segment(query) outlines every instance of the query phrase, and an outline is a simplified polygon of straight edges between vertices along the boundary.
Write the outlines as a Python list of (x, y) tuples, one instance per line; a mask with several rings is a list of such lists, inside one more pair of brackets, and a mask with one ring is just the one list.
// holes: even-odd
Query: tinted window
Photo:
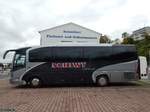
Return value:
[(40, 48), (29, 51), (29, 61), (32, 62), (42, 62), (51, 61), (52, 59), (52, 52), (50, 47), (43, 47), (45, 48)]
[(55, 59), (61, 59), (66, 60), (71, 59), (72, 60), (77, 59), (81, 59), (82, 57), (82, 48), (80, 47), (54, 47), (53, 50), (53, 54)]
[(105, 58), (109, 57), (110, 56), (112, 52), (111, 47), (85, 47), (84, 50), (84, 58), (92, 59)]
[(136, 50), (134, 46), (113, 46), (113, 51), (112, 49), (113, 53), (113, 59), (119, 60), (123, 60), (121, 61), (125, 60), (129, 61), (137, 59), (137, 55)]

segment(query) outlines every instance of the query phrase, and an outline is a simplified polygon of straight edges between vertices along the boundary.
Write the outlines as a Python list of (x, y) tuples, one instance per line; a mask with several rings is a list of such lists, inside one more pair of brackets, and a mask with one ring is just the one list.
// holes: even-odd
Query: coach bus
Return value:
[(10, 50), (6, 51), (3, 58), (5, 58), (8, 52), (15, 52), (12, 66), (10, 82), (11, 84), (24, 85), (29, 85), (33, 87), (38, 87), (42, 85), (46, 85), (60, 83), (94, 83), (100, 86), (105, 86), (113, 82), (125, 82), (132, 81), (140, 79), (140, 70), (138, 57), (135, 46), (131, 45), (101, 45), (75, 46), (49, 46), (29, 47), (23, 48)]

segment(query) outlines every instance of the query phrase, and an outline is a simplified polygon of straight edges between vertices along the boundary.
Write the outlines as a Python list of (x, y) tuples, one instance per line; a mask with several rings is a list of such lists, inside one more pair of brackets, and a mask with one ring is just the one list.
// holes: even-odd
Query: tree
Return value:
[[(141, 40), (137, 41), (135, 41), (135, 43), (138, 53), (138, 55), (147, 57), (147, 60), (149, 60), (148, 63), (150, 60), (149, 59), (150, 45), (150, 35), (146, 34), (144, 34), (144, 36), (145, 38)], [(150, 64), (150, 63), (149, 62), (149, 64)]]
[(123, 33), (122, 34), (122, 38), (126, 38), (129, 37), (129, 33), (125, 32)]
[(99, 41), (101, 42), (99, 43), (110, 43), (111, 41), (107, 35), (102, 35), (104, 36), (101, 36)]
[(131, 37), (125, 37), (123, 40), (122, 44), (134, 44), (134, 39)]
[(122, 44), (134, 44), (135, 45), (139, 56), (143, 56), (147, 57), (147, 60), (149, 60), (148, 62), (150, 62), (150, 57), (149, 59), (150, 45), (150, 34), (146, 33), (145, 32), (142, 36), (145, 38), (141, 40), (134, 40), (131, 36), (127, 35), (129, 34), (125, 32), (122, 34), (123, 40)]
[(150, 34), (145, 32), (144, 36), (146, 40), (150, 40)]

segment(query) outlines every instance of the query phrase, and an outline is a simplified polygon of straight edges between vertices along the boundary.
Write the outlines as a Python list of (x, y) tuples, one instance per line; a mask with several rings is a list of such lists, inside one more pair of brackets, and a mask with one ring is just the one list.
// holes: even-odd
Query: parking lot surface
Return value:
[(58, 87), (54, 86), (34, 89), (35, 88), (23, 88), (13, 87), (13, 86), (9, 84), (8, 80), (0, 80), (0, 109), (15, 109), (16, 112), (150, 112), (150, 87), (148, 86), (144, 87), (140, 87), (135, 85), (111, 86), (102, 88), (100, 87), (91, 87), (87, 86), (77, 87)]

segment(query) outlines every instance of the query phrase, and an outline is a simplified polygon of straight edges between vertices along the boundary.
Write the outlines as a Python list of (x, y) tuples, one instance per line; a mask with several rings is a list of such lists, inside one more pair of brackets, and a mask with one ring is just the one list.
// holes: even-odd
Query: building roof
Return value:
[(137, 30), (133, 31), (133, 34), (141, 32), (145, 32), (150, 31), (150, 27), (148, 26), (146, 27), (144, 27)]
[(59, 27), (71, 24), (82, 28), (88, 30), (89, 30), (96, 33), (100, 35), (103, 35), (100, 33), (85, 27), (79, 25), (72, 22), (70, 22), (62, 25), (59, 25), (54, 27), (43, 30), (39, 31), (39, 33), (49, 30), (52, 30)]

